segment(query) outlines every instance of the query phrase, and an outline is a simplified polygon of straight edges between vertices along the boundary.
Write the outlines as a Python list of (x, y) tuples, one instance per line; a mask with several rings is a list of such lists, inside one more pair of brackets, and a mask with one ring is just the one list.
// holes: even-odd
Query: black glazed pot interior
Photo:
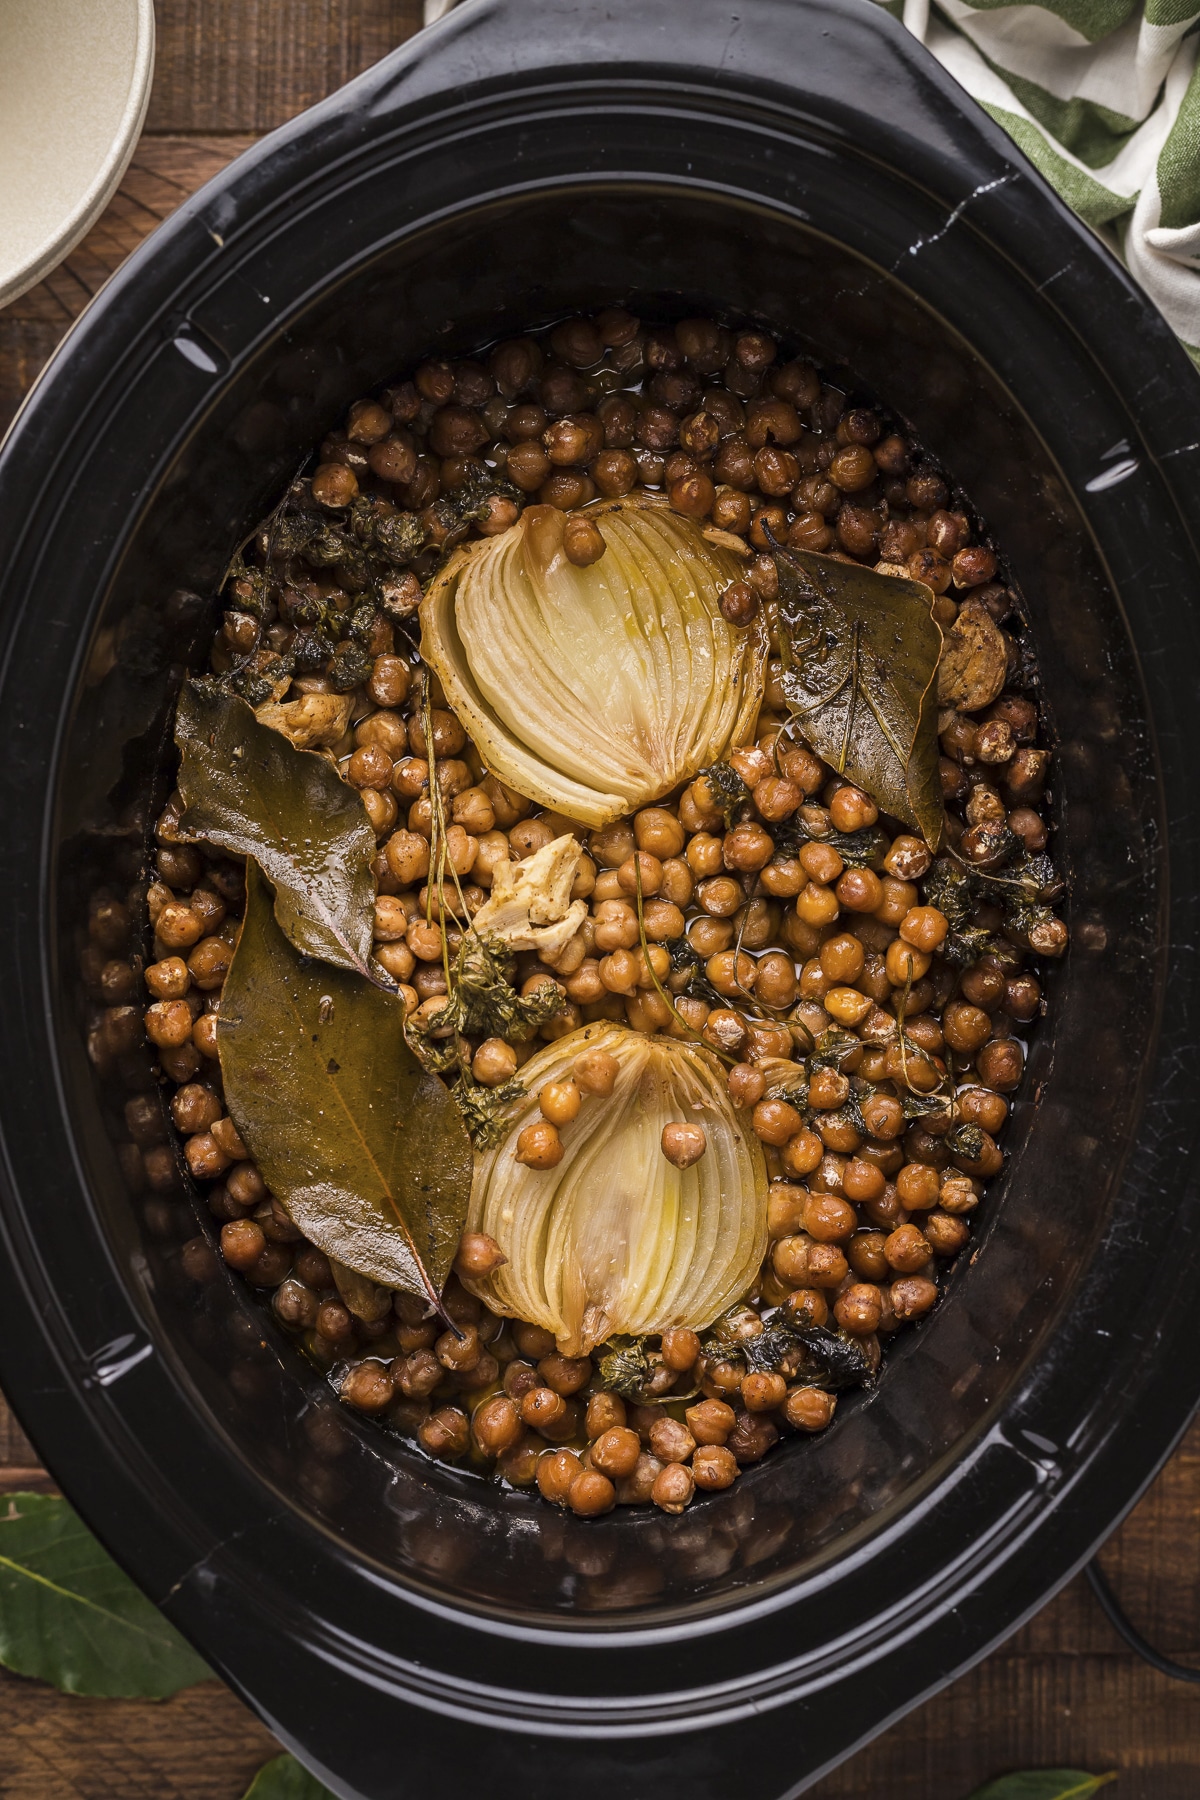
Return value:
[[(97, 1531), (233, 1681), (349, 1795), (400, 1792), (377, 1740), (407, 1707), (414, 1773), (433, 1769), (446, 1714), (515, 1793), (532, 1738), (545, 1779), (585, 1739), (584, 1795), (617, 1778), (652, 1791), (656, 1737), (685, 1730), (694, 1791), (724, 1792), (742, 1718), (759, 1717), (761, 1793), (784, 1793), (986, 1647), (1058, 1584), (1138, 1491), (1184, 1422), (1200, 1379), (1186, 1318), (1195, 1191), (1185, 1173), (1193, 1129), (1172, 1089), (1194, 975), (1170, 923), (1196, 858), (1184, 733), (1196, 647), (1197, 569), (1182, 483), (1200, 441), (1194, 377), (1161, 321), (995, 133), (888, 21), (853, 0), (795, 8), (757, 0), (733, 16), (709, 0), (686, 9), (687, 41), (668, 44), (633, 4), (542, 8), (567, 62), (513, 66), (511, 0), (479, 0), (206, 189), (116, 283), (55, 364), (0, 458), (7, 648), (3, 690), (16, 741), (5, 805), (15, 864), (0, 947), (16, 1006), (1, 1023), (6, 1245), (0, 1373), (46, 1458)], [(677, 1520), (630, 1510), (585, 1523), (446, 1467), (347, 1414), (235, 1279), (184, 1246), (205, 1210), (176, 1195), (128, 1191), (127, 1062), (89, 1066), (76, 976), (78, 931), (95, 884), (129, 885), (170, 782), (170, 709), (186, 666), (200, 665), (218, 610), (212, 594), (233, 548), (348, 402), (429, 352), (466, 353), (507, 330), (618, 301), (664, 317), (706, 310), (772, 327), (840, 384), (891, 406), (963, 486), (1002, 546), (1029, 607), (1057, 739), (1054, 852), (1072, 876), (1072, 953), (1055, 978), (974, 1247), (935, 1315), (894, 1344), (883, 1380), (818, 1439), (788, 1445)]]

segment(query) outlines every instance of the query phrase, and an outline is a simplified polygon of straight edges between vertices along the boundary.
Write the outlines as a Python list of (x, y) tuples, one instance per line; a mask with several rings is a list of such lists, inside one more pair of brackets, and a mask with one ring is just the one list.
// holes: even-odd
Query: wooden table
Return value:
[[(157, 70), (146, 130), (117, 198), (60, 270), (0, 313), (0, 426), (2, 430), (62, 335), (109, 273), (179, 203), (255, 138), (315, 102), (409, 36), (420, 25), (420, 0), (159, 0)], [(1015, 1767), (1064, 1766), (1122, 1770), (1114, 1800), (1195, 1800), (1200, 1791), (1200, 1691), (1162, 1678), (1129, 1653), (1104, 1620), (1083, 1581), (1076, 1581), (996, 1653), (854, 1757), (812, 1792), (822, 1800), (960, 1800), (991, 1774)], [(78, 1699), (0, 1672), (0, 1800), (239, 1800), (254, 1770), (276, 1749), (269, 1734), (237, 1700), (214, 1681), (161, 1704)], [(1103, 1553), (1105, 1566), (1134, 1619), (1162, 1650), (1184, 1660), (1200, 1657), (1200, 1423)], [(50, 1486), (30, 1446), (0, 1401), (0, 1491)]]

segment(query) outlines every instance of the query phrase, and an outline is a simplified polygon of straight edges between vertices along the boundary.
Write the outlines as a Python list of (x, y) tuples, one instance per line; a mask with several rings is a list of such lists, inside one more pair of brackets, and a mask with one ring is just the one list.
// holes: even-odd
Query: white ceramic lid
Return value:
[(0, 305), (6, 304), (45, 276), (70, 251), (104, 209), (120, 181), (138, 139), (148, 103), (154, 58), (154, 0), (0, 0)]

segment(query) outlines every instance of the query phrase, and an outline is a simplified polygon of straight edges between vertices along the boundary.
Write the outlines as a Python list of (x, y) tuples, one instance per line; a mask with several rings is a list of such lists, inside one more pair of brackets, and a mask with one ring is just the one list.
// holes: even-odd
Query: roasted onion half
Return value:
[[(721, 1065), (706, 1049), (599, 1021), (551, 1043), (520, 1070), (526, 1097), (512, 1105), (504, 1140), (477, 1158), (467, 1228), (491, 1236), (509, 1259), (490, 1276), (467, 1284), (493, 1311), (545, 1327), (566, 1355), (582, 1355), (615, 1334), (644, 1335), (679, 1326), (703, 1328), (750, 1289), (767, 1246), (767, 1175), (761, 1145), (730, 1100)], [(559, 1129), (565, 1154), (554, 1168), (534, 1169), (516, 1160), (517, 1136), (538, 1114), (538, 1091), (548, 1082), (569, 1078), (576, 1056), (595, 1049), (609, 1051), (619, 1065), (611, 1095), (586, 1097), (577, 1117)], [(663, 1126), (678, 1121), (703, 1124), (708, 1146), (698, 1161), (681, 1170), (668, 1160), (662, 1149)]]
[(606, 544), (604, 554), (586, 568), (574, 565), (564, 553), (565, 514), (548, 504), (529, 507), (510, 530), (455, 552), (421, 604), (422, 654), (437, 672), (448, 700), (493, 774), (520, 794), (592, 827), (602, 826), (659, 798), (748, 739), (761, 704), (768, 638), (761, 614), (748, 628), (730, 625), (720, 612), (720, 596), (742, 571), (745, 559), (655, 497), (639, 496), (584, 508)]

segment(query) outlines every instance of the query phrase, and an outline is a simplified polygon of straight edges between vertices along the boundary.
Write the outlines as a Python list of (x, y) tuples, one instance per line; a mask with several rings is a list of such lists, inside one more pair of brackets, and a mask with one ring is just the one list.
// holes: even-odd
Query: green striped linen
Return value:
[[(1082, 219), (1111, 245), (1162, 312), (1200, 367), (1200, 28), (1200, 0), (943, 0), (863, 0), (894, 13), (1001, 126)], [(452, 10), (458, 0), (425, 0), (425, 22), (429, 25)]]
[(1197, 70), (1200, 6), (1195, 0), (1017, 0), (937, 0), (876, 0), (899, 18), (1006, 131), (1070, 206), (1117, 251), (1200, 365), (1200, 74)]

